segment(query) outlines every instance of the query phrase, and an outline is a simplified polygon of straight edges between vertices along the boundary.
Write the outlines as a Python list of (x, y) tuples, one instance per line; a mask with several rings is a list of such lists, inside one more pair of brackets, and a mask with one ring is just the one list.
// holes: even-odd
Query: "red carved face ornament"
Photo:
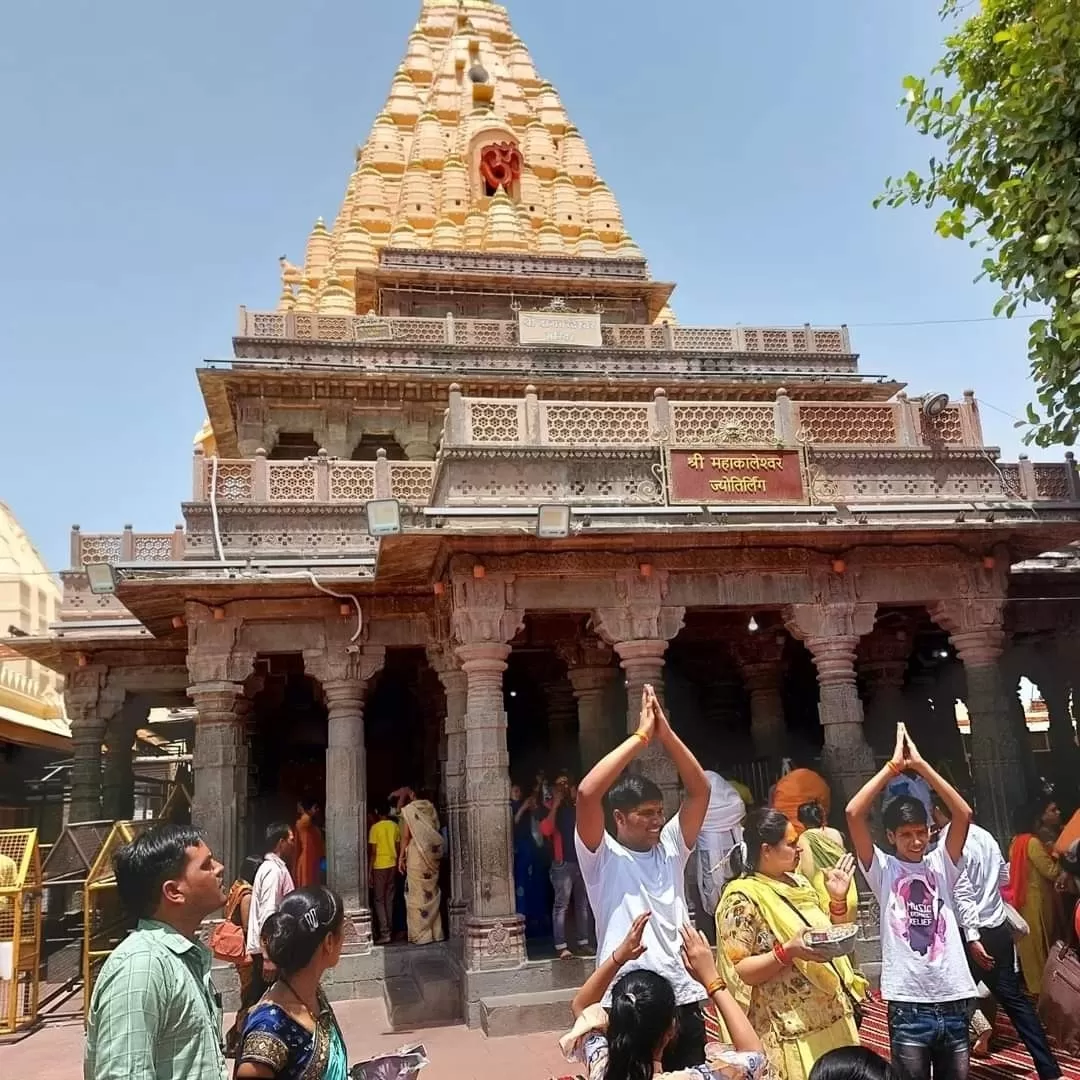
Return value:
[(522, 169), (522, 157), (517, 147), (511, 143), (490, 144), (481, 151), (480, 168), (481, 176), (490, 187), (496, 190), (502, 188), (509, 191), (513, 182), (520, 178)]

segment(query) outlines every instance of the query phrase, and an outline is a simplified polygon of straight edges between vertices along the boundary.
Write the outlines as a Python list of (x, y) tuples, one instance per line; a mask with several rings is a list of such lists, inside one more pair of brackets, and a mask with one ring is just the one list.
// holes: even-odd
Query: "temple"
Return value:
[[(923, 749), (977, 793), (981, 819), (1004, 836), (1010, 813), (1042, 775), (1077, 776), (1080, 764), (1069, 700), (1077, 665), (1077, 601), (1059, 589), (1054, 552), (1080, 537), (1080, 482), (1074, 460), (1006, 462), (984, 441), (975, 394), (906, 393), (903, 382), (862, 372), (845, 326), (681, 326), (669, 302), (675, 286), (655, 280), (584, 140), (498, 4), (425, 0), (386, 101), (358, 152), (338, 210), (315, 223), (302, 260), (281, 259), (281, 297), (275, 311), (240, 310), (232, 357), (197, 370), (209, 420), (195, 443), (192, 492), (174, 532), (91, 535), (74, 530), (59, 619), (48, 633), (11, 640), (11, 648), (62, 673), (74, 744), (71, 820), (129, 815), (132, 735), (152, 707), (194, 706), (194, 815), (232, 875), (269, 820), (291, 814), (300, 793), (314, 793), (325, 807), (329, 883), (344, 895), (353, 928), (332, 988), (336, 997), (385, 993), (405, 979), (421, 996), (440, 981), (372, 943), (366, 856), (367, 805), (404, 782), (435, 789), (449, 828), (449, 945), (437, 954), (457, 992), (449, 1012), (494, 1031), (521, 994), (561, 994), (580, 969), (528, 962), (522, 919), (516, 914), (507, 785), (543, 765), (588, 769), (636, 719), (642, 684), (653, 683), (699, 757), (765, 795), (785, 757), (819, 764), (843, 796), (870, 774), (904, 718)], [(1016, 689), (1021, 674), (1037, 679), (1049, 706), (1049, 754), (1032, 751)], [(646, 752), (643, 765), (675, 804), (678, 783), (669, 762)], [(115, 574), (115, 593), (90, 589), (103, 564)], [(956, 724), (957, 700), (966, 703), (969, 735)]]

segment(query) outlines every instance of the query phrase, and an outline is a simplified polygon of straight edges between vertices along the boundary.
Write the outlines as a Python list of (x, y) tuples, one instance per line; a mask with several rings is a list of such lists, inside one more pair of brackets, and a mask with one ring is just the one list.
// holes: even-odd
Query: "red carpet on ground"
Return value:
[[(972, 1059), (971, 1080), (1020, 1080), (1020, 1078), (1035, 1077), (1034, 1065), (1026, 1049), (1018, 1039), (1007, 1017), (999, 1011), (995, 1025), (995, 1035), (992, 1045), (993, 1055), (988, 1059)], [(886, 1057), (890, 1055), (886, 1008), (882, 1002), (875, 1001), (868, 1009), (861, 1028), (862, 1043)], [(1080, 1080), (1080, 1060), (1057, 1053), (1057, 1059), (1067, 1080)]]

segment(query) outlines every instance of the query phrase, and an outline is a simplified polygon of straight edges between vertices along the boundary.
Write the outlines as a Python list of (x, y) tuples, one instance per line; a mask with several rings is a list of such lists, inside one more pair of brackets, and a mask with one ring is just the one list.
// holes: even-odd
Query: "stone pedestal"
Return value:
[(225, 877), (231, 881), (238, 875), (245, 854), (243, 846), (243, 823), (246, 812), (248, 765), (248, 747), (245, 730), (236, 710), (237, 699), (242, 695), (242, 686), (239, 682), (223, 681), (195, 684), (187, 690), (197, 711), (193, 759), (194, 791), (192, 810), (192, 822), (202, 829), (215, 856), (225, 867)]
[(512, 860), (512, 829), (509, 811), (509, 761), (506, 742), (506, 716), (503, 706), (503, 678), (510, 650), (507, 644), (489, 641), (462, 644), (456, 649), (466, 678), (465, 746), (465, 780), (466, 826), (471, 856), (467, 865), (470, 905), (465, 927), (464, 957), (466, 969), (476, 971), (517, 966), (525, 961), (524, 920), (517, 915)]
[(847, 602), (839, 602), (821, 605), (795, 605), (785, 611), (788, 629), (803, 642), (811, 653), (818, 674), (819, 692), (819, 715), (824, 735), (822, 767), (838, 789), (836, 793), (846, 803), (874, 772), (874, 757), (863, 730), (863, 710), (856, 683), (855, 654), (860, 638), (873, 628), (876, 605)]
[(466, 774), (466, 746), (465, 723), (467, 700), (467, 677), (460, 668), (456, 657), (449, 647), (429, 650), (429, 660), (437, 673), (444, 689), (446, 706), (444, 733), (445, 757), (442, 778), (447, 807), (447, 828), (449, 839), (450, 877), (450, 895), (448, 899), (449, 935), (455, 939), (463, 936), (469, 901), (468, 891), (470, 876), (467, 862), (470, 848), (467, 829), (465, 778)]
[(1026, 802), (1028, 794), (1021, 753), (1009, 713), (1010, 703), (999, 668), (1004, 641), (1002, 625), (1003, 597), (989, 599), (945, 601), (932, 608), (931, 615), (937, 624), (947, 631), (964, 667), (966, 682), (966, 702), (971, 724), (971, 747), (972, 773), (980, 822), (1004, 843), (1012, 835), (1011, 816), (1016, 808)]

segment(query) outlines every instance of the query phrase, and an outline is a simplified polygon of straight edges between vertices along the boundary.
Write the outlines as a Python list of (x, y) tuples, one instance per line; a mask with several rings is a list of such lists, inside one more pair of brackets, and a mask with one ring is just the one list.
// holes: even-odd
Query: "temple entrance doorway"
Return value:
[(321, 807), (325, 799), (325, 761), (328, 729), (326, 707), (321, 703), (318, 682), (305, 675), (302, 654), (281, 654), (259, 659), (256, 663), (256, 682), (259, 687), (254, 694), (250, 719), (247, 836), (247, 854), (261, 855), (266, 827), (273, 822), (294, 822), (298, 800), (305, 797), (317, 800)]

